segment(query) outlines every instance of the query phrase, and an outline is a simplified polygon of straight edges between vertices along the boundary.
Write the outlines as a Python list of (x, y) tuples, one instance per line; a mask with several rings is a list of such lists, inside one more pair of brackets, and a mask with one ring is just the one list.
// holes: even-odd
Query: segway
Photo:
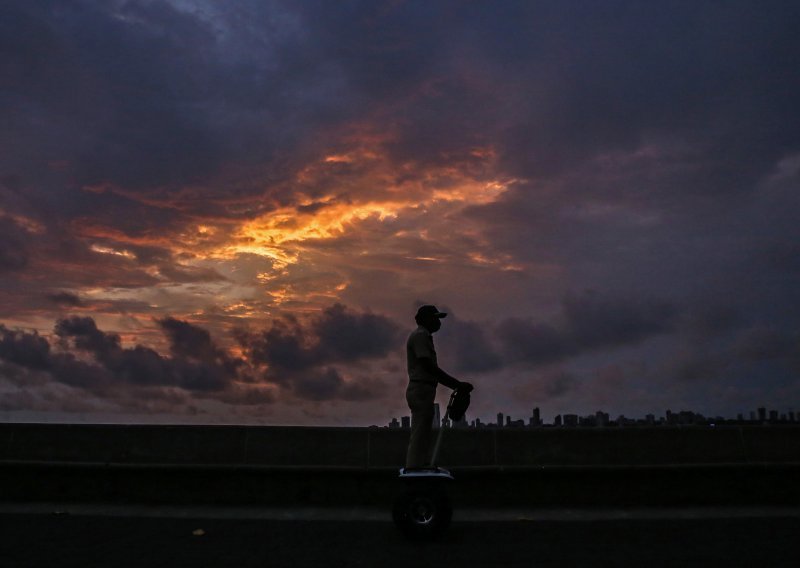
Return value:
[(433, 539), (439, 537), (450, 524), (453, 509), (445, 487), (455, 479), (449, 471), (436, 465), (446, 424), (449, 418), (457, 421), (462, 419), (470, 402), (469, 389), (457, 389), (452, 392), (438, 434), (430, 466), (422, 469), (407, 470), (403, 467), (399, 471), (399, 477), (404, 483), (404, 488), (395, 500), (393, 510), (393, 520), (403, 534), (412, 539)]

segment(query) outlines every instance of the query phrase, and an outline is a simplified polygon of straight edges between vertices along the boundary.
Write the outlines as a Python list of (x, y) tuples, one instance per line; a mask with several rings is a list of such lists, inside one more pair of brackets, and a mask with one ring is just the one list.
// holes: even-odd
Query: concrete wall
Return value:
[[(326, 428), (292, 427), (41, 424), (0, 424), (0, 462), (76, 462), (130, 464), (226, 465), (371, 468), (394, 468), (402, 465), (409, 431), (374, 428)], [(800, 426), (757, 426), (753, 427), (727, 427), (567, 429), (515, 429), (445, 430), (440, 465), (455, 467), (493, 466), (509, 467), (552, 466), (606, 466), (800, 462)]]
[[(396, 473), (403, 460), (409, 431), (384, 429), (243, 427), (239, 426), (156, 426), (0, 424), (0, 501), (106, 501), (148, 503), (221, 503), (272, 506), (379, 506), (390, 510), (393, 497), (404, 488)], [(458, 507), (632, 506), (765, 504), (800, 506), (800, 427), (772, 426), (768, 427), (497, 430), (446, 430), (440, 464), (451, 468), (457, 478), (448, 491)]]

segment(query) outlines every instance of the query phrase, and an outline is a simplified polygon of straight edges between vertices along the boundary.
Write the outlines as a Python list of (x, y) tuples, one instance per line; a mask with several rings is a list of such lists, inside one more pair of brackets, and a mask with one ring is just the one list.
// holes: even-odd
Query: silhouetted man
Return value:
[(463, 388), (470, 392), (473, 388), (471, 384), (457, 380), (438, 367), (437, 358), (433, 342), (432, 334), (441, 329), (441, 319), (447, 315), (431, 305), (424, 305), (419, 308), (415, 317), (418, 327), (410, 334), (406, 345), (407, 363), (409, 382), (406, 392), (406, 399), (411, 412), (411, 432), (406, 461), (406, 469), (417, 469), (429, 466), (430, 455), (429, 451), (434, 413), (434, 403), (437, 384), (440, 383), (452, 389)]

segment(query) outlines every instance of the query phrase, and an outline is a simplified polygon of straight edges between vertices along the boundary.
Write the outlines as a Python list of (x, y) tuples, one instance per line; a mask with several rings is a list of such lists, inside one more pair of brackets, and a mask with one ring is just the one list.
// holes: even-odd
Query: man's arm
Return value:
[(425, 357), (421, 357), (417, 359), (423, 368), (440, 383), (454, 390), (458, 388), (467, 388), (472, 391), (472, 385), (466, 382), (460, 381), (449, 375), (435, 364), (431, 358)]

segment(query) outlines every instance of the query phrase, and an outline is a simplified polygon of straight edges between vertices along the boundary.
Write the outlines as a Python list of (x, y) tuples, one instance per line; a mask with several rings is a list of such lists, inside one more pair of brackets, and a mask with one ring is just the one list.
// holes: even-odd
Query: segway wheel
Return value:
[(449, 525), (452, 517), (452, 505), (443, 490), (431, 489), (423, 489), (421, 490), (409, 490), (400, 495), (395, 502), (393, 510), (393, 518), (396, 525), (404, 535), (411, 539), (428, 540), (438, 538)]

